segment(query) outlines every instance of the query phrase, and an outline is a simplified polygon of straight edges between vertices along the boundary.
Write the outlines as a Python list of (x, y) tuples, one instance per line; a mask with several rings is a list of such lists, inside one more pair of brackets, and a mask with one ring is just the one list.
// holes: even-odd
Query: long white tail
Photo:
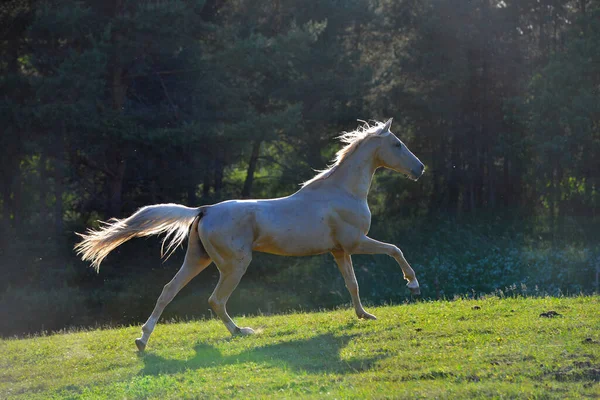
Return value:
[(135, 237), (141, 237), (166, 233), (161, 251), (161, 256), (165, 254), (165, 242), (167, 244), (166, 252), (169, 256), (186, 238), (191, 224), (200, 213), (200, 209), (174, 204), (160, 204), (143, 207), (126, 219), (112, 219), (107, 222), (103, 222), (103, 227), (97, 230), (88, 229), (85, 234), (78, 234), (83, 240), (74, 247), (76, 251), (84, 261), (90, 261), (92, 266), (98, 271), (101, 263), (106, 256), (117, 247), (128, 240)]

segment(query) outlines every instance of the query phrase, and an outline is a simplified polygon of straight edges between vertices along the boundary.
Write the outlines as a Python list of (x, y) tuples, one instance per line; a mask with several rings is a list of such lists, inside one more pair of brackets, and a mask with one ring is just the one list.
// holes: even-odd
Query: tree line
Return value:
[(600, 6), (591, 0), (427, 0), (273, 1), (113, 0), (51, 1), (11, 0), (0, 5), (0, 100), (1, 130), (0, 219), (4, 250), (8, 252), (16, 239), (46, 241), (51, 248), (72, 241), (72, 233), (101, 219), (124, 216), (142, 205), (165, 202), (199, 205), (235, 197), (270, 197), (288, 194), (325, 165), (337, 147), (333, 138), (342, 131), (356, 128), (356, 119), (395, 117), (395, 131), (427, 165), (427, 176), (416, 185), (391, 175), (379, 175), (372, 200), (379, 215), (423, 216), (441, 212), (451, 215), (508, 209), (548, 216), (553, 223), (568, 215), (597, 218), (599, 204), (600, 140)]

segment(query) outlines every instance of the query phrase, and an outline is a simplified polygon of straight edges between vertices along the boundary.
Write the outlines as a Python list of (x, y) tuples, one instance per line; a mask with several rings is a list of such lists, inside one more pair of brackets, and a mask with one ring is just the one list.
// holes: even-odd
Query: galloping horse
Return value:
[(424, 173), (424, 165), (390, 130), (392, 119), (385, 123), (365, 124), (354, 131), (342, 134), (339, 138), (345, 145), (336, 155), (334, 162), (329, 168), (303, 184), (301, 189), (288, 197), (260, 200), (233, 200), (196, 208), (173, 204), (161, 204), (144, 207), (126, 219), (113, 219), (98, 230), (90, 230), (80, 236), (84, 239), (75, 246), (76, 251), (98, 271), (101, 262), (113, 249), (131, 238), (165, 233), (166, 250), (170, 253), (190, 235), (183, 265), (171, 281), (165, 285), (152, 313), (142, 328), (142, 337), (135, 340), (138, 350), (143, 351), (163, 310), (186, 284), (214, 261), (221, 273), (218, 283), (209, 299), (209, 304), (232, 335), (247, 335), (255, 333), (251, 328), (237, 326), (226, 311), (226, 303), (250, 264), (253, 251), (290, 256), (314, 255), (331, 252), (343, 277), (358, 318), (377, 319), (363, 308), (351, 258), (351, 254), (387, 254), (397, 261), (413, 295), (421, 292), (414, 272), (398, 247), (367, 237), (372, 217), (367, 202), (367, 196), (374, 173), (379, 167), (385, 167), (401, 173), (415, 181)]

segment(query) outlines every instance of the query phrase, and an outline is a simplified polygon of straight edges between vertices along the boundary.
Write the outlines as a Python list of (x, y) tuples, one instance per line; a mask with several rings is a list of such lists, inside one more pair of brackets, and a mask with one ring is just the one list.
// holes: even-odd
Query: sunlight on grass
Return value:
[[(599, 296), (566, 298), (518, 298), (427, 302), (371, 309), (380, 319), (376, 321), (358, 321), (350, 310), (239, 318), (240, 325), (256, 327), (259, 333), (255, 336), (230, 338), (220, 322), (213, 320), (158, 325), (145, 354), (138, 354), (133, 343), (140, 327), (77, 332), (0, 341), (0, 397), (29, 398), (220, 398), (236, 396), (255, 397), (439, 397), (454, 398), (477, 397), (515, 397), (574, 398), (598, 395), (600, 387), (600, 341)], [(539, 315), (551, 310), (561, 315), (545, 318)]]

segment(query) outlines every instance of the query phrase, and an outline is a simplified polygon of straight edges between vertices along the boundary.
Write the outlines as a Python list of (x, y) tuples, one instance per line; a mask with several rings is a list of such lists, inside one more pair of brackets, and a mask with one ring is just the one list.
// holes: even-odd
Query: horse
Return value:
[(383, 167), (396, 171), (415, 181), (424, 174), (424, 164), (391, 131), (392, 118), (385, 123), (375, 121), (371, 124), (365, 122), (354, 131), (342, 133), (338, 138), (345, 146), (337, 152), (333, 162), (328, 168), (302, 184), (297, 192), (287, 197), (256, 200), (231, 200), (195, 208), (174, 204), (147, 205), (125, 219), (111, 219), (96, 230), (88, 229), (85, 234), (78, 234), (82, 239), (75, 247), (75, 251), (98, 272), (101, 262), (115, 248), (131, 238), (165, 234), (161, 255), (169, 255), (188, 237), (187, 248), (183, 264), (171, 281), (165, 285), (148, 320), (142, 325), (142, 336), (134, 341), (138, 350), (143, 352), (163, 310), (187, 283), (214, 261), (221, 275), (208, 303), (232, 335), (251, 335), (255, 331), (248, 327), (238, 327), (226, 311), (227, 301), (249, 266), (254, 251), (286, 256), (304, 256), (331, 253), (342, 275), (358, 318), (375, 320), (375, 316), (364, 309), (359, 296), (359, 289), (351, 258), (352, 254), (385, 254), (394, 258), (401, 268), (409, 290), (416, 295), (420, 294), (419, 284), (413, 270), (397, 246), (375, 240), (367, 236), (371, 222), (371, 214), (366, 200), (373, 176), (378, 168)]

